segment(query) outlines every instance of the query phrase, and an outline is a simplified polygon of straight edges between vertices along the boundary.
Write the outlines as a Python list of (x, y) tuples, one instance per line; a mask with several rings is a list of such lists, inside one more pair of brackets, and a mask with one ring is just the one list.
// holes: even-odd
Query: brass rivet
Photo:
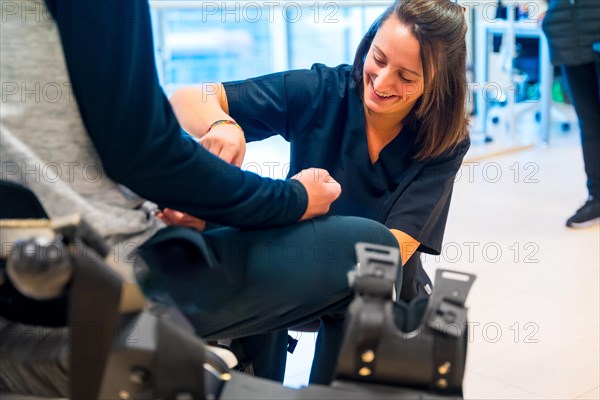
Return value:
[(451, 368), (451, 363), (447, 361), (448, 362), (445, 362), (438, 367), (438, 370), (439, 374), (444, 375), (448, 374)]
[(372, 372), (369, 368), (365, 367), (362, 367), (358, 372), (360, 376), (368, 376), (372, 374)]
[(145, 368), (141, 367), (132, 367), (130, 371), (130, 380), (134, 383), (140, 385), (144, 384), (148, 379), (149, 377), (149, 373)]
[(228, 381), (232, 379), (232, 375), (228, 373), (223, 373), (220, 375), (220, 379), (224, 381)]
[(361, 354), (361, 360), (366, 363), (370, 363), (374, 361), (375, 357), (375, 353), (371, 350), (367, 350)]
[(123, 400), (128, 400), (130, 398), (130, 394), (129, 392), (125, 390), (122, 390), (118, 392), (118, 394), (119, 398)]
[(443, 379), (439, 379), (436, 383), (436, 386), (441, 389), (443, 389), (447, 388), (448, 385), (448, 381), (447, 380), (442, 378)]

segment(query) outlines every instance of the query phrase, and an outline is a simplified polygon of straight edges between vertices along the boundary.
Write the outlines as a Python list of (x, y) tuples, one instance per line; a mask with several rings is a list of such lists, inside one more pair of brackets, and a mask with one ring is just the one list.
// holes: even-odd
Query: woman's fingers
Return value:
[(217, 127), (197, 141), (207, 150), (228, 163), (238, 166), (242, 164), (245, 153), (245, 140), (239, 129), (230, 125), (217, 126)]
[(232, 161), (230, 161), (230, 163), (240, 168), (241, 168), (245, 155), (245, 148), (242, 148), (234, 153), (234, 156), (232, 157)]
[(206, 137), (206, 136), (198, 142), (208, 151), (218, 157), (220, 153), (223, 146), (223, 144), (218, 140), (216, 140), (211, 137)]
[(235, 149), (231, 147), (223, 146), (219, 151), (218, 157), (228, 163), (233, 163), (234, 159), (236, 155)]
[(201, 219), (192, 216), (183, 212), (167, 208), (166, 208), (161, 212), (156, 213), (156, 217), (162, 220), (165, 224), (170, 225), (181, 226), (193, 228), (198, 230), (201, 232), (205, 229), (206, 225), (205, 221)]
[(164, 223), (168, 225), (172, 225), (173, 224), (165, 215), (162, 211), (160, 211), (155, 214), (155, 217), (159, 219)]
[(328, 213), (332, 202), (336, 200), (341, 195), (341, 186), (326, 170), (317, 168), (310, 168), (301, 171), (291, 178), (301, 182), (306, 190), (308, 197), (308, 203), (307, 208), (300, 220), (304, 220)]
[[(217, 139), (209, 138), (204, 141), (199, 142), (211, 153), (228, 163), (234, 163), (234, 159), (238, 156), (234, 147), (228, 145)], [(243, 153), (240, 158), (243, 159)]]

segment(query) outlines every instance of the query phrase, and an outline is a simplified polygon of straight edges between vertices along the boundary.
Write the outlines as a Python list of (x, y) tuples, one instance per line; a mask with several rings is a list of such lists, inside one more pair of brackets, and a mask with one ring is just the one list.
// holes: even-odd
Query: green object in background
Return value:
[(552, 90), (552, 101), (559, 103), (565, 103), (565, 98), (560, 79), (556, 79), (553, 81)]

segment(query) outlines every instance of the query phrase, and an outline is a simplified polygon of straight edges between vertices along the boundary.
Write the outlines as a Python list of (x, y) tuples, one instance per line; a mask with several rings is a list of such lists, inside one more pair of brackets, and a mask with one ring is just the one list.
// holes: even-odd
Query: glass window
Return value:
[(287, 22), (289, 38), (290, 68), (308, 68), (316, 61), (330, 66), (334, 66), (343, 63), (353, 63), (355, 51), (362, 37), (372, 22), (384, 11), (385, 7), (372, 7), (344, 6), (343, 2), (323, 2), (316, 5), (310, 6), (304, 9), (300, 17), (294, 18), (298, 13), (289, 9)]
[(354, 52), (364, 33), (389, 2), (366, 1), (362, 2), (328, 1), (245, 1), (202, 1), (187, 2), (163, 0), (151, 1), (157, 65), (161, 81), (168, 94), (180, 86), (210, 81), (218, 82), (242, 79), (288, 69), (308, 68), (317, 61), (332, 66), (353, 61)]
[(244, 78), (264, 74), (273, 71), (273, 60), (272, 37), (268, 20), (253, 22), (247, 19), (230, 17), (234, 23), (227, 23), (227, 18), (195, 8), (190, 9), (184, 8), (158, 8), (153, 14), (156, 54), (162, 81), (165, 86), (174, 86), (209, 81), (219, 82)]

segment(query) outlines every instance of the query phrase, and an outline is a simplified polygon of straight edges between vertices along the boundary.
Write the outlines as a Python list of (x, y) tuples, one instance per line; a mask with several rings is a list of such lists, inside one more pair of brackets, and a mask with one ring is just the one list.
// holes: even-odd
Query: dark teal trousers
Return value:
[(397, 241), (385, 226), (373, 221), (361, 218), (332, 216), (315, 219), (286, 227), (258, 230), (242, 230), (231, 228), (220, 228), (201, 233), (190, 229), (174, 227), (165, 228), (139, 248), (138, 252), (147, 263), (150, 272), (137, 277), (146, 295), (159, 301), (173, 301), (191, 321), (199, 335), (208, 340), (231, 338), (243, 338), (245, 352), (253, 356), (257, 375), (282, 381), (285, 366), (287, 329), (320, 318), (322, 322), (318, 337), (311, 375), (311, 382), (328, 383), (332, 378), (343, 335), (343, 323), (346, 310), (354, 295), (348, 284), (347, 274), (356, 264), (355, 243), (367, 242), (397, 247)]

